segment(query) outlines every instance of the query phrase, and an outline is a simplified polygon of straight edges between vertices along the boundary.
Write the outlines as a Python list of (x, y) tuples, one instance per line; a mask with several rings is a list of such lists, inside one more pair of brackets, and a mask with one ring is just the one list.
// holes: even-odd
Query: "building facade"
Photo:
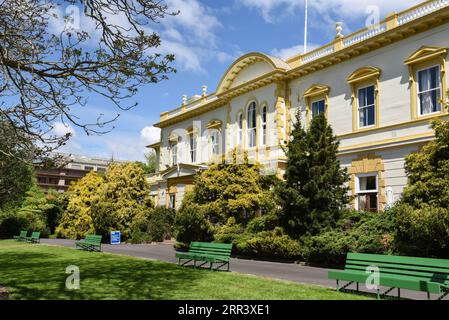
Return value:
[(348, 168), (354, 209), (380, 211), (400, 197), (407, 180), (404, 168), (404, 158), (435, 137), (429, 123), (434, 119), (449, 119), (442, 102), (447, 100), (447, 56), (449, 45), (449, 0), (434, 0), (425, 2), (402, 12), (391, 14), (377, 25), (363, 29), (347, 36), (337, 35), (334, 41), (308, 53), (283, 60), (260, 53), (249, 53), (236, 60), (224, 74), (214, 93), (208, 95), (204, 86), (203, 93), (188, 100), (184, 95), (181, 107), (161, 113), (160, 120), (155, 126), (161, 128), (161, 140), (150, 146), (157, 152), (158, 172), (150, 178), (152, 185), (152, 194), (157, 204), (178, 208), (185, 193), (193, 188), (194, 174), (212, 162), (221, 161), (235, 148), (247, 151), (249, 160), (262, 164), (268, 174), (275, 173), (282, 177), (287, 161), (283, 149), (288, 143), (296, 113), (300, 113), (303, 125), (307, 127), (313, 116), (324, 112), (340, 142), (339, 157), (342, 166)]
[(107, 167), (112, 161), (109, 159), (91, 158), (91, 157), (76, 155), (62, 155), (63, 166), (52, 168), (36, 168), (36, 177), (38, 186), (45, 190), (53, 189), (61, 193), (66, 192), (72, 182), (75, 182), (87, 175), (90, 171), (105, 172)]

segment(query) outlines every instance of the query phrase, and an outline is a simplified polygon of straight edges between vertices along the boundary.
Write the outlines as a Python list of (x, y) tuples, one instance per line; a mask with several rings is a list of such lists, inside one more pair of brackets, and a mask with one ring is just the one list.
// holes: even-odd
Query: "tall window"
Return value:
[(359, 124), (359, 128), (367, 127), (370, 126), (375, 125), (375, 121), (376, 117), (375, 112), (375, 85), (370, 86), (358, 89), (358, 104)]
[(257, 134), (256, 127), (256, 103), (252, 101), (248, 108), (247, 113), (247, 143), (249, 148), (257, 146), (256, 145), (256, 132)]
[(267, 106), (263, 106), (261, 114), (261, 121), (262, 137), (261, 142), (262, 140), (262, 145), (266, 145), (267, 141)]
[(424, 115), (442, 111), (441, 110), (441, 105), (439, 101), (441, 97), (440, 75), (440, 71), (439, 66), (435, 66), (430, 68), (418, 71), (417, 73), (418, 83), (418, 91), (419, 111), (419, 115)]
[(378, 192), (377, 175), (368, 175), (364, 176), (357, 177), (358, 181), (357, 195), (357, 204), (358, 208), (357, 209), (361, 211), (365, 211), (378, 212)]
[(322, 100), (314, 101), (311, 106), (312, 108), (312, 119), (320, 114), (325, 112), (325, 101), (323, 98)]
[(176, 195), (174, 194), (170, 194), (169, 197), (169, 208), (174, 209), (175, 209), (176, 205)]
[(219, 141), (220, 135), (218, 130), (213, 130), (211, 133), (210, 137), (211, 147), (211, 151), (213, 155), (219, 155)]
[(177, 143), (176, 142), (172, 142), (170, 146), (171, 154), (171, 158), (172, 166), (173, 166), (177, 165), (177, 161), (178, 153)]
[(197, 137), (196, 135), (192, 133), (190, 136), (190, 157), (191, 163), (196, 163), (196, 159), (197, 145)]
[(244, 113), (240, 112), (237, 117), (237, 145), (241, 145), (242, 144), (243, 134), (243, 114)]

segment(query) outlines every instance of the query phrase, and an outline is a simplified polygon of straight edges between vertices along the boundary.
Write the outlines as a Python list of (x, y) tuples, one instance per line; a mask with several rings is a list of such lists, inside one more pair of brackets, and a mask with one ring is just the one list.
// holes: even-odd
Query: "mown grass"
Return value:
[[(333, 289), (309, 285), (302, 285), (291, 282), (269, 279), (230, 272), (216, 272), (187, 268), (168, 263), (103, 253), (84, 252), (69, 248), (39, 244), (27, 244), (4, 239), (0, 244), (0, 286), (6, 286), (10, 299), (118, 299), (122, 300), (137, 299), (192, 299), (196, 300), (211, 299), (303, 299), (320, 300), (367, 299), (369, 297), (337, 292)], [(69, 275), (64, 272), (69, 265), (77, 265), (80, 271), (80, 290), (68, 290), (65, 285), (66, 279)]]

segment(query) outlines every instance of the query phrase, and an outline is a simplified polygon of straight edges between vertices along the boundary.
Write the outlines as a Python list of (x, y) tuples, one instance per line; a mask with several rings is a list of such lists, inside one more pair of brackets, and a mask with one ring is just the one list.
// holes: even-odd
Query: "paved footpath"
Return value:
[[(327, 278), (328, 269), (306, 266), (290, 263), (283, 263), (262, 261), (231, 258), (231, 271), (235, 272), (285, 280), (301, 283), (312, 284), (335, 288), (335, 281)], [(102, 251), (116, 254), (164, 261), (172, 263), (177, 263), (175, 256), (175, 251), (172, 244), (166, 243), (155, 243), (153, 244), (126, 244), (116, 245), (102, 244)], [(75, 248), (74, 240), (56, 239), (41, 239), (41, 243), (70, 247)], [(401, 296), (405, 298), (420, 299), (427, 299), (426, 293), (405, 290), (401, 290)], [(389, 294), (396, 295), (396, 289)], [(432, 299), (437, 298), (433, 294)], [(363, 290), (362, 286), (359, 287)]]

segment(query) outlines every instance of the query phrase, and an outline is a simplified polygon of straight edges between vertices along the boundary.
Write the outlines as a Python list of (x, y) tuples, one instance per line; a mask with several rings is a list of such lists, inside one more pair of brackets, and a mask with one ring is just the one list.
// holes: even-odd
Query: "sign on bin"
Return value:
[(111, 245), (116, 245), (120, 244), (121, 240), (121, 235), (120, 231), (111, 231), (111, 238), (110, 236), (111, 241)]

